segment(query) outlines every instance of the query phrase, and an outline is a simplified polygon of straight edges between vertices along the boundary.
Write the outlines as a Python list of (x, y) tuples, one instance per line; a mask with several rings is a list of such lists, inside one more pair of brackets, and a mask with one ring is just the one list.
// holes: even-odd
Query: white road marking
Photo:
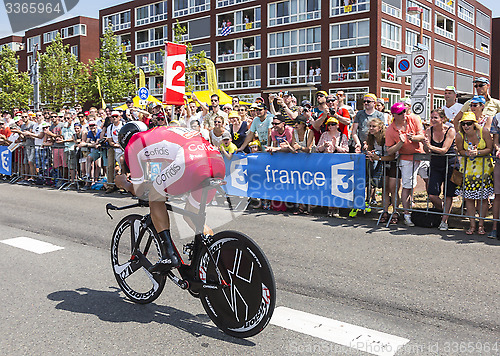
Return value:
[(13, 238), (0, 241), (1, 242), (8, 245), (26, 250), (34, 253), (41, 254), (55, 251), (60, 250), (65, 248), (58, 246), (52, 244), (34, 239), (27, 237), (16, 237), (18, 238)]
[(274, 325), (309, 335), (366, 352), (371, 354), (383, 356), (392, 356), (410, 340), (396, 336), (354, 325), (312, 314), (280, 306), (275, 309), (270, 323)]

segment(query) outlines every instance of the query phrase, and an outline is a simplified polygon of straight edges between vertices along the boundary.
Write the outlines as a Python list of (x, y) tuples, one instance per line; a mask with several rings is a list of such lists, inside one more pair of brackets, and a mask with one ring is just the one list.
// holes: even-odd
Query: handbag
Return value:
[(454, 183), (455, 185), (460, 186), (462, 185), (463, 179), (463, 173), (458, 170), (455, 167), (450, 178), (450, 181)]

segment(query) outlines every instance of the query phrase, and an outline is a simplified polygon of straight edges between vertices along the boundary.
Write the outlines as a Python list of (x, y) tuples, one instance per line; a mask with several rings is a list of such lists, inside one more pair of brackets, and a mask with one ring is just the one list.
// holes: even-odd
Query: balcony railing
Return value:
[(401, 9), (399, 9), (388, 4), (384, 2), (382, 2), (382, 12), (397, 18), (400, 19), (401, 19)]
[(321, 75), (317, 76), (301, 75), (297, 76), (283, 77), (274, 78), (270, 78), (269, 81), (269, 86), (289, 85), (298, 84), (312, 83), (315, 84), (321, 83)]
[(248, 2), (254, 0), (218, 0), (217, 3), (217, 8), (229, 6), (242, 3)]
[(437, 34), (450, 39), (453, 40), (454, 40), (454, 33), (447, 31), (446, 30), (439, 27), (435, 26), (435, 31)]
[(252, 59), (260, 58), (261, 56), (261, 50), (253, 50), (255, 51), (241, 52), (229, 54), (224, 54), (218, 55), (217, 60), (217, 62), (227, 62), (239, 60)]
[(166, 40), (167, 42), (167, 38), (165, 36), (165, 38), (147, 41), (145, 42), (136, 43), (136, 50), (137, 50), (154, 47), (163, 45)]
[(435, 2), (436, 6), (440, 7), (441, 8), (450, 13), (455, 14), (455, 9), (454, 4), (455, 6), (454, 2), (452, 2), (453, 6), (448, 5), (447, 3), (441, 0), (436, 0)]
[(247, 80), (231, 82), (219, 82), (219, 86), (223, 89), (247, 88), (259, 88), (261, 85), (261, 81), (260, 79), (256, 79), (254, 80)]
[(200, 5), (198, 5), (182, 9), (174, 10), (173, 18), (174, 17), (178, 17), (185, 16), (191, 14), (202, 12), (210, 10), (210, 3), (209, 1), (204, 4)]
[(158, 22), (164, 20), (165, 20), (168, 18), (168, 14), (166, 13), (162, 13), (164, 14), (155, 15), (147, 17), (148, 18), (140, 19), (136, 20), (136, 26), (141, 26), (147, 24)]
[[(115, 32), (123, 30), (128, 29), (131, 27), (131, 22), (125, 22), (127, 23), (123, 23), (112, 25), (111, 24), (111, 29), (114, 33)], [(103, 32), (106, 30), (106, 27), (104, 27)]]

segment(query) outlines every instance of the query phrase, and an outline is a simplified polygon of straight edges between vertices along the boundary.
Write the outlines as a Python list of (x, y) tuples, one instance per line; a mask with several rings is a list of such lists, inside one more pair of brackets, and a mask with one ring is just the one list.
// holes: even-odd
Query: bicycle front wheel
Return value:
[[(167, 277), (156, 274), (151, 274), (147, 269), (161, 259), (163, 248), (157, 233), (153, 226), (141, 227), (142, 215), (132, 214), (122, 219), (117, 225), (113, 234), (111, 249), (111, 259), (114, 275), (121, 289), (128, 298), (136, 303), (145, 304), (154, 301), (161, 293), (164, 287)], [(134, 251), (135, 242), (140, 238), (140, 243), (137, 250)]]
[[(213, 236), (213, 243), (201, 251), (199, 262), (197, 266), (198, 276), (203, 283), (221, 284), (221, 276), (229, 286), (221, 289), (204, 288), (200, 294), (200, 298), (205, 310), (213, 322), (225, 333), (232, 336), (242, 338), (253, 336), (262, 331), (267, 325), (270, 320), (274, 310), (276, 299), (276, 289), (274, 277), (270, 264), (262, 251), (255, 242), (245, 235), (235, 231), (223, 231)], [(214, 258), (210, 257), (209, 250)]]

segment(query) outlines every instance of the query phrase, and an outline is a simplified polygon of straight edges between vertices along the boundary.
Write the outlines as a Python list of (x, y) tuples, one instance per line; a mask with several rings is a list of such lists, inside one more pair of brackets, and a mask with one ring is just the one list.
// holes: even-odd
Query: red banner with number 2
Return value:
[(168, 42), (165, 45), (164, 81), (163, 84), (163, 103), (171, 105), (183, 105), (184, 103), (183, 97), (185, 93), (185, 74), (186, 52), (186, 46)]

